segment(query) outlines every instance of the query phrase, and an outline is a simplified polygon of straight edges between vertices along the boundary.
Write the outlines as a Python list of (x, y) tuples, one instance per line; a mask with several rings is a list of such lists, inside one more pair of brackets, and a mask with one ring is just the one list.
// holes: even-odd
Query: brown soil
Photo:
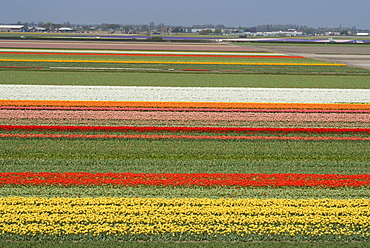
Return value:
[(246, 46), (239, 46), (234, 44), (222, 43), (201, 43), (179, 42), (122, 42), (88, 41), (84, 42), (78, 41), (56, 41), (18, 40), (0, 40), (0, 47), (7, 48), (40, 48), (63, 49), (99, 49), (106, 50), (104, 49), (121, 50), (166, 50), (195, 51), (237, 51), (244, 52), (261, 51), (258, 48)]
[(354, 55), (352, 54), (361, 55), (370, 55), (370, 46), (366, 45), (351, 46), (345, 47), (347, 46), (336, 46), (329, 44), (324, 45), (316, 46), (280, 46), (256, 46), (257, 49), (268, 51), (284, 53), (289, 54), (297, 53), (312, 54), (331, 54)]
[(350, 46), (336, 46), (329, 44), (324, 44), (326, 45), (314, 46), (256, 46), (256, 48), (270, 52), (275, 52), (293, 55), (303, 56), (309, 58), (331, 62), (347, 64), (346, 65), (361, 68), (370, 69), (370, 46), (366, 45)]

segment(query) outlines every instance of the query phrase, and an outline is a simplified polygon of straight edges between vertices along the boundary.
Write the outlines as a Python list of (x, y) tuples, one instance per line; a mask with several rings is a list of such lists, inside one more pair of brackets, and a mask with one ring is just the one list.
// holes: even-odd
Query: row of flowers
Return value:
[(266, 112), (283, 113), (370, 113), (370, 110), (366, 109), (356, 109), (352, 110), (348, 109), (240, 109), (218, 108), (162, 108), (150, 107), (146, 108), (142, 107), (127, 107), (129, 108), (121, 107), (76, 107), (60, 106), (56, 107), (40, 106), (0, 106), (0, 110), (51, 110), (55, 111), (60, 110), (69, 111), (149, 111), (172, 112), (255, 112), (262, 113)]
[(370, 227), (369, 208), (370, 200), (360, 199), (345, 200), (323, 199), (292, 200), (284, 199), (213, 199), (183, 198), (173, 199), (151, 198), (43, 198), (4, 197), (0, 199), (0, 231), (3, 236), (22, 237), (41, 237), (77, 235), (84, 236), (99, 236), (103, 235), (122, 236), (131, 239), (150, 239), (155, 235), (159, 235), (163, 240), (164, 236), (177, 240), (182, 236), (186, 239), (213, 239), (220, 235), (225, 239), (229, 236), (237, 240), (248, 240), (253, 235), (265, 239), (270, 236), (275, 237), (292, 237), (303, 236), (309, 239), (323, 237), (329, 239), (336, 239), (340, 237), (347, 237), (353, 240), (367, 240), (370, 234), (368, 231)]
[(164, 57), (213, 57), (246, 58), (300, 58), (306, 58), (302, 56), (291, 56), (285, 55), (287, 56), (277, 55), (253, 55), (249, 54), (243, 55), (225, 55), (219, 54), (221, 55), (209, 54), (160, 54), (138, 53), (134, 53), (136, 54), (128, 53), (90, 53), (86, 52), (82, 53), (73, 52), (75, 53), (65, 52), (0, 52), (0, 54), (18, 54), (23, 55), (21, 54), (28, 55), (72, 55), (85, 56), (83, 55), (104, 56), (141, 56)]
[(102, 134), (98, 135), (76, 134), (29, 134), (31, 133), (23, 134), (0, 134), (0, 138), (52, 138), (81, 139), (186, 139), (221, 140), (292, 140), (321, 141), (340, 140), (345, 141), (370, 141), (370, 137), (359, 137), (353, 136), (347, 137), (315, 136), (311, 137), (299, 136), (223, 136), (215, 135), (211, 136), (207, 135), (150, 135), (140, 134), (116, 135)]
[(0, 125), (0, 130), (7, 131), (17, 130), (34, 131), (46, 131), (44, 130), (53, 131), (101, 131), (124, 132), (197, 132), (224, 133), (228, 133), (232, 132), (239, 133), (243, 132), (250, 133), (262, 132), (265, 133), (283, 133), (281, 134), (290, 133), (359, 133), (370, 134), (370, 128), (274, 128), (264, 127), (260, 128), (238, 127), (169, 127), (147, 126), (138, 127), (136, 126), (53, 126), (31, 125)]
[(277, 63), (260, 62), (262, 63), (254, 62), (202, 62), (168, 61), (118, 61), (96, 60), (73, 60), (41, 59), (0, 59), (1, 62), (37, 62), (60, 63), (107, 63), (130, 64), (175, 64), (198, 65), (263, 65), (286, 66), (346, 66), (346, 64), (332, 63), (281, 63), (275, 62)]
[(163, 102), (141, 101), (73, 101), (51, 100), (0, 100), (0, 106), (25, 107), (84, 107), (107, 108), (166, 108), (197, 109), (201, 108), (208, 109), (264, 109), (279, 110), (279, 109), (294, 110), (352, 110), (370, 111), (370, 104), (345, 104), (317, 103), (257, 103), (243, 102), (239, 103), (235, 102)]
[(224, 112), (218, 111), (172, 111), (151, 110), (147, 109), (143, 110), (128, 110), (114, 111), (96, 109), (92, 110), (84, 109), (45, 109), (41, 108), (37, 109), (0, 109), (0, 118), (18, 119), (39, 119), (70, 120), (72, 125), (74, 121), (83, 119), (98, 120), (140, 120), (181, 121), (185, 123), (193, 121), (202, 121), (203, 125), (219, 121), (238, 122), (291, 122), (292, 124), (306, 122), (343, 122), (370, 123), (370, 113), (326, 113), (304, 112), (244, 112), (240, 111), (234, 112), (228, 111)]
[(370, 174), (353, 175), (333, 174), (296, 174), (292, 173), (288, 174), (258, 174), (254, 173), (246, 174), (234, 174), (216, 173), (212, 174), (202, 173), (191, 173), (187, 174), (181, 173), (156, 173), (152, 174), (148, 173), (108, 173), (66, 172), (62, 173), (46, 172), (8, 172), (6, 173), (0, 173), (0, 185), (61, 185), (65, 186), (78, 185), (106, 185), (129, 186), (149, 185), (164, 186), (205, 186), (209, 187), (214, 186), (262, 187), (281, 187), (285, 186), (294, 187), (328, 187), (332, 188), (339, 187), (351, 187), (370, 186)]

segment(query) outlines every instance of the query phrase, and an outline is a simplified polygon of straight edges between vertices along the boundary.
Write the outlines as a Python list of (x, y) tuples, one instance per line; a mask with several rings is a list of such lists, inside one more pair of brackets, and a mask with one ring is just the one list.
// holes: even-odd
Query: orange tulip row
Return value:
[(370, 110), (370, 104), (333, 104), (311, 103), (243, 103), (211, 102), (162, 102), (140, 101), (70, 101), (48, 100), (0, 100), (0, 106), (30, 106), (32, 107), (36, 106), (43, 107), (109, 107), (132, 108), (142, 107), (145, 108), (205, 108), (232, 109), (308, 109), (331, 110)]
[(38, 62), (61, 63), (107, 63), (130, 64), (180, 64), (203, 65), (266, 65), (289, 66), (346, 66), (346, 64), (332, 63), (282, 63), (274, 62), (276, 63), (262, 62), (199, 62), (169, 61), (120, 61), (98, 60), (64, 60), (42, 59), (0, 59), (1, 62)]

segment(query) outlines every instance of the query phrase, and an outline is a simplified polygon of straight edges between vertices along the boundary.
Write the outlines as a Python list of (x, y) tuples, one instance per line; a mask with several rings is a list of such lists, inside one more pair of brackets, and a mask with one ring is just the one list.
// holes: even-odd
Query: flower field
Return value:
[(71, 52), (45, 52), (5, 51), (1, 52), (0, 62), (34, 62), (57, 63), (88, 63), (103, 64), (107, 63), (112, 64), (159, 64), (202, 65), (278, 65), (313, 66), (347, 66), (343, 64), (331, 63), (325, 63), (321, 61), (312, 60), (299, 56), (285, 56), (281, 54), (268, 54), (270, 55), (263, 54), (259, 55), (255, 53), (250, 54), (246, 53), (237, 55), (231, 54), (219, 54), (209, 53), (197, 54), (155, 53), (106, 53), (91, 53), (85, 52), (81, 53)]
[(228, 73), (233, 72), (253, 72), (258, 73), (265, 72), (269, 73), (274, 72), (293, 72), (298, 70), (302, 72), (353, 72), (353, 70), (360, 72), (365, 71), (348, 67), (344, 64), (328, 62), (310, 59), (300, 56), (287, 55), (278, 53), (268, 53), (261, 51), (212, 51), (177, 51), (163, 50), (159, 51), (151, 50), (142, 51), (128, 50), (124, 51), (116, 50), (91, 50), (39, 49), (22, 49), (0, 48), (0, 68), (26, 69), (71, 70), (135, 70), (166, 71), (170, 70), (181, 71), (203, 71), (224, 72)]
[[(23, 84), (21, 78), (14, 77), (14, 83), (0, 82), (0, 240), (20, 241), (54, 240), (93, 241), (241, 241), (246, 242), (259, 241), (323, 241), (327, 242), (354, 241), (364, 244), (370, 240), (370, 93), (368, 87), (353, 88), (338, 84), (331, 88), (255, 87), (214, 86), (198, 82), (198, 86), (177, 85), (173, 86), (128, 85), (80, 84), (78, 74), (88, 75), (87, 71), (69, 69), (64, 73), (75, 73), (75, 81), (66, 85), (57, 83)], [(71, 64), (108, 63), (145, 64), (149, 66), (174, 64), (195, 66), (191, 72), (181, 72), (185, 77), (191, 73), (210, 79), (220, 72), (210, 71), (201, 65), (246, 66), (263, 64), (301, 68), (303, 64), (310, 67), (346, 67), (342, 65), (310, 60), (302, 57), (262, 53), (179, 51), (123, 51), (0, 49), (1, 73), (21, 71), (32, 78), (39, 69), (52, 73), (48, 63)], [(148, 73), (148, 77), (155, 79), (168, 72)], [(366, 84), (367, 76), (357, 76), (358, 84)], [(124, 77), (128, 72), (119, 70), (115, 75)], [(330, 75), (343, 81), (348, 76)], [(91, 68), (93, 76), (100, 72)], [(233, 72), (224, 74), (232, 78)], [(242, 74), (247, 78), (254, 75)]]
[(144, 237), (149, 235), (155, 238), (187, 239), (191, 238), (197, 240), (203, 237), (214, 239), (220, 236), (246, 237), (250, 238), (256, 236), (294, 236), (298, 237), (317, 236), (331, 236), (350, 235), (354, 237), (364, 237), (369, 227), (369, 200), (360, 199), (354, 200), (344, 200), (322, 199), (318, 200), (252, 199), (195, 199), (189, 198), (173, 199), (153, 198), (149, 199), (141, 198), (89, 198), (77, 199), (61, 198), (57, 199), (11, 197), (7, 198), (0, 198), (0, 203), (8, 205), (6, 209), (7, 215), (2, 218), (2, 227), (5, 232), (21, 236), (23, 235), (36, 236), (43, 232), (53, 236), (57, 236), (89, 234), (93, 237), (105, 236), (132, 237)]

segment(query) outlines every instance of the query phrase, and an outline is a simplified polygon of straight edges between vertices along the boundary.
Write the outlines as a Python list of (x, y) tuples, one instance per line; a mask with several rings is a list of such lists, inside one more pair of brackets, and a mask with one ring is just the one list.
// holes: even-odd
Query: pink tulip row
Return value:
[(160, 135), (152, 134), (125, 134), (121, 135), (109, 134), (57, 134), (45, 133), (39, 134), (27, 133), (23, 134), (13, 133), (0, 134), (0, 138), (56, 138), (79, 139), (109, 139), (113, 138), (116, 139), (205, 139), (212, 140), (210, 139), (221, 140), (310, 140), (314, 141), (323, 140), (337, 140), (360, 141), (370, 141), (370, 137), (361, 137), (351, 136), (347, 137), (331, 136), (270, 136), (237, 136), (215, 135), (166, 135), (158, 134)]
[(173, 121), (179, 121), (183, 122), (190, 121), (215, 122), (219, 121), (238, 122), (325, 122), (341, 122), (370, 123), (370, 113), (286, 113), (240, 112), (233, 113), (229, 112), (184, 112), (144, 111), (93, 111), (89, 110), (85, 111), (55, 110), (51, 111), (47, 110), (0, 110), (0, 119), (26, 119), (30, 120), (35, 119), (42, 119), (67, 120), (71, 121), (88, 120), (143, 120), (148, 121), (152, 120)]
[(107, 120), (86, 119), (80, 120), (58, 119), (0, 119), (1, 124), (10, 125), (63, 125), (61, 126), (68, 125), (95, 126), (103, 126), (107, 125), (112, 126), (173, 126), (171, 127), (184, 126), (195, 127), (199, 126), (222, 127), (273, 127), (277, 128), (298, 127), (304, 127), (308, 128), (312, 127), (329, 128), (368, 128), (370, 124), (363, 122), (277, 122), (279, 121), (272, 122), (231, 121), (204, 121), (200, 120), (194, 121), (179, 121), (157, 120), (113, 120), (115, 119)]

